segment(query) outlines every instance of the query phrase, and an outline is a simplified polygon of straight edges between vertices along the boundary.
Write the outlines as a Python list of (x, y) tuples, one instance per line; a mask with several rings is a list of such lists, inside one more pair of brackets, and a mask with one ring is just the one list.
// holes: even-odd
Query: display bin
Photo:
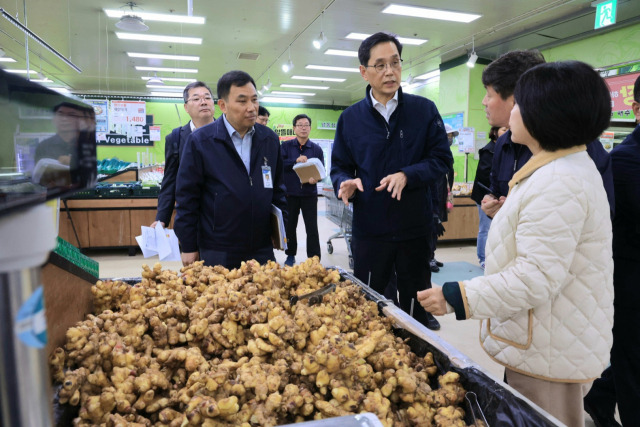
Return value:
[[(442, 374), (448, 371), (454, 371), (460, 375), (462, 384), (469, 396), (465, 403), (466, 424), (475, 424), (474, 414), (483, 414), (488, 426), (503, 426), (530, 427), (562, 426), (563, 424), (512, 388), (484, 370), (433, 332), (416, 321), (390, 301), (360, 281), (350, 273), (339, 267), (326, 267), (338, 270), (343, 280), (349, 280), (361, 288), (367, 299), (376, 302), (381, 314), (395, 321), (394, 333), (406, 340), (413, 352), (422, 357), (428, 352), (432, 353), (437, 366)], [(73, 407), (55, 407), (59, 417), (57, 426), (68, 426), (73, 417)], [(133, 278), (113, 278), (108, 280), (118, 280), (133, 285), (142, 281), (140, 277)], [(325, 423), (312, 424), (319, 426), (336, 425), (326, 418)], [(368, 424), (357, 424), (357, 416), (353, 416), (353, 421), (350, 425), (370, 425)], [(469, 397), (477, 398), (477, 405), (474, 405)]]

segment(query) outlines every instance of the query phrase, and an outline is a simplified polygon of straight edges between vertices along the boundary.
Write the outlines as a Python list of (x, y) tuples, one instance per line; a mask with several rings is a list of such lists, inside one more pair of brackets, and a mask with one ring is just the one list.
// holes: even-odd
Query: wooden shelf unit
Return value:
[(479, 220), (477, 204), (468, 196), (454, 196), (454, 207), (448, 215), (448, 221), (442, 224), (446, 230), (443, 236), (437, 240), (441, 241), (472, 240), (477, 238)]

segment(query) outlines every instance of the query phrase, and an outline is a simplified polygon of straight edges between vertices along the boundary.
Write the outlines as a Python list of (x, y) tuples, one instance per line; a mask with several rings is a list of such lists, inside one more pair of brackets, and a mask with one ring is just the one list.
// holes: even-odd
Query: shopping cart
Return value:
[(345, 240), (349, 256), (349, 266), (352, 270), (354, 263), (351, 245), (352, 236), (353, 207), (350, 203), (347, 207), (343, 201), (337, 198), (332, 187), (323, 187), (322, 194), (326, 200), (326, 206), (325, 215), (329, 220), (340, 227), (339, 231), (327, 239), (327, 250), (329, 254), (333, 254), (333, 248), (332, 239), (344, 238)]

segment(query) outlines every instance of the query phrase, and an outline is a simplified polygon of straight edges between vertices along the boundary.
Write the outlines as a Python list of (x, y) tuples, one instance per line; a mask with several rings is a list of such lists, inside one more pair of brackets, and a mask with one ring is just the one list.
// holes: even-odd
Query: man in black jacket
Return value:
[(214, 118), (214, 107), (212, 94), (210, 88), (203, 82), (198, 81), (190, 83), (186, 86), (183, 93), (184, 101), (184, 108), (191, 118), (190, 122), (184, 126), (173, 129), (171, 133), (165, 138), (165, 169), (158, 200), (158, 206), (156, 220), (150, 225), (154, 228), (158, 221), (165, 227), (169, 225), (173, 212), (175, 200), (176, 179), (183, 147), (190, 134), (196, 129), (213, 122)]
[(354, 275), (381, 294), (389, 282), (394, 266), (397, 274), (400, 307), (407, 312), (413, 311), (414, 318), (432, 329), (439, 329), (440, 324), (415, 301), (418, 291), (431, 287), (429, 264), (430, 245), (429, 240), (432, 225), (432, 210), (427, 188), (450, 169), (453, 159), (442, 120), (434, 103), (426, 98), (403, 93), (400, 87), (402, 63), (402, 46), (394, 35), (379, 32), (363, 41), (359, 48), (360, 74), (369, 83), (364, 99), (346, 109), (339, 118), (332, 153), (331, 177), (337, 197), (347, 203), (353, 198), (353, 233)]

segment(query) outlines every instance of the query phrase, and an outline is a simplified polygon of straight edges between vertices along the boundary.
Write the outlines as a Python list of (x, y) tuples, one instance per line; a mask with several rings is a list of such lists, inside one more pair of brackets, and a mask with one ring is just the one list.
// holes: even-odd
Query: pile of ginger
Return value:
[[(379, 315), (377, 304), (366, 299), (358, 286), (342, 280), (336, 270), (327, 270), (314, 257), (299, 265), (282, 268), (274, 261), (263, 265), (251, 260), (231, 271), (219, 266), (206, 268), (200, 261), (182, 269), (180, 275), (156, 264), (152, 270), (144, 264), (141, 282), (133, 286), (117, 281), (99, 281), (92, 287), (95, 313), (67, 331), (65, 347), (56, 349), (49, 359), (54, 382), (61, 384), (58, 402), (80, 407), (74, 426), (270, 426), (368, 412), (374, 413), (385, 426), (465, 426), (464, 412), (459, 406), (465, 396), (457, 374), (451, 371), (437, 378), (437, 369), (431, 353), (419, 358), (405, 342), (391, 332), (392, 320)], [(319, 304), (310, 305), (306, 298), (291, 306), (290, 297), (304, 295), (331, 283), (338, 284)]]

